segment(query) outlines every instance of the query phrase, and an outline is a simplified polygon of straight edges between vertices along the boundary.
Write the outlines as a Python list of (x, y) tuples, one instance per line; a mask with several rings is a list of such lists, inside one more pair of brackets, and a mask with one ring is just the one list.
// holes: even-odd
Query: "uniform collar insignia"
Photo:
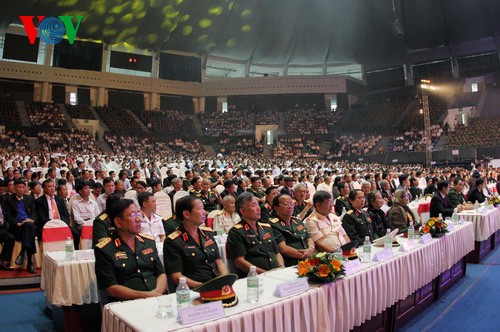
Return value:
[(121, 245), (121, 242), (119, 238), (116, 238), (114, 242), (115, 242), (115, 246), (117, 247)]
[(187, 233), (184, 232), (182, 235), (184, 241), (187, 242), (188, 241), (188, 237)]

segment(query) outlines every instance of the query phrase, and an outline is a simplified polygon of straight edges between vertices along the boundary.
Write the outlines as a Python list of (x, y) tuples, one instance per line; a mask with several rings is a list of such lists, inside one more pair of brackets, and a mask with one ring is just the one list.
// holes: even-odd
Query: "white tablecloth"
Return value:
[[(77, 257), (82, 256), (86, 253), (87, 259), (68, 261), (65, 260), (65, 252), (61, 251), (44, 253), (44, 260), (41, 278), (41, 288), (45, 290), (45, 295), (47, 299), (52, 305), (65, 306), (99, 303), (99, 295), (95, 271), (95, 259), (93, 254), (93, 250), (76, 250)], [(219, 245), (219, 249), (221, 253), (221, 258), (226, 265), (227, 263), (225, 245)], [(157, 243), (157, 248), (160, 260), (163, 264), (163, 243)]]
[[(193, 325), (180, 325), (176, 318), (162, 319), (156, 318), (157, 304), (156, 298), (152, 298), (106, 304), (103, 310), (103, 320), (102, 331), (164, 331), (168, 330), (179, 331), (274, 331), (327, 331), (330, 322), (323, 309), (327, 305), (321, 288), (312, 288), (301, 294), (283, 299), (276, 297), (272, 295), (277, 285), (283, 281), (264, 276), (264, 292), (261, 296), (259, 303), (251, 304), (246, 301), (246, 279), (237, 280), (233, 287), (239, 297), (239, 302), (236, 306), (225, 309), (226, 317), (212, 321)], [(191, 292), (192, 299), (198, 298), (198, 293)], [(167, 295), (173, 297), (175, 302), (175, 294)]]
[(493, 234), (500, 229), (500, 208), (494, 208), (494, 209), (486, 211), (482, 213), (478, 213), (474, 211), (468, 211), (460, 213), (459, 212), (459, 216), (462, 216), (465, 220), (473, 222), (475, 230), (475, 240), (480, 242), (486, 240)]
[[(443, 237), (424, 245), (419, 244), (408, 253), (401, 253), (394, 247), (394, 258), (381, 263), (363, 263), (361, 270), (334, 283), (317, 287), (297, 296), (282, 300), (271, 295), (278, 284), (297, 278), (295, 267), (264, 273), (265, 295), (258, 304), (250, 304), (246, 302), (246, 293), (245, 280), (237, 280), (234, 288), (241, 301), (236, 307), (224, 309), (228, 317), (222, 319), (189, 327), (179, 325), (173, 318), (167, 321), (154, 318), (157, 306), (155, 299), (148, 299), (109, 304), (104, 308), (102, 330), (115, 332), (135, 330), (139, 331), (172, 330), (207, 331), (230, 331), (234, 330), (259, 331), (347, 331), (385, 310), (396, 302), (405, 298), (434, 279), (441, 273), (450, 268), (466, 254), (474, 249), (474, 236), (472, 223), (466, 222)], [(372, 255), (383, 249), (374, 247)], [(408, 239), (398, 238), (398, 242), (403, 243)]]

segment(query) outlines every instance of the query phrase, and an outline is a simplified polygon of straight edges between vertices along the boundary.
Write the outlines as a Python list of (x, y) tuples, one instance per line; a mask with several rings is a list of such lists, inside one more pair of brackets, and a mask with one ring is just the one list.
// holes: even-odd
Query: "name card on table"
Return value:
[(274, 295), (281, 298), (286, 297), (307, 291), (310, 287), (306, 279), (304, 278), (298, 278), (298, 279), (277, 285)]
[(361, 269), (362, 265), (360, 259), (358, 258), (349, 261), (344, 264), (344, 267), (346, 275), (350, 275), (356, 272)]
[(400, 245), (399, 251), (402, 252), (408, 252), (415, 248), (416, 246), (416, 242), (413, 240), (408, 240)]
[(95, 258), (94, 251), (92, 250), (77, 250), (76, 252), (75, 250), (76, 256), (76, 260), (80, 261), (81, 260), (94, 260)]
[(179, 318), (182, 325), (185, 325), (197, 323), (204, 321), (216, 319), (226, 316), (225, 312), (223, 308), (222, 301), (215, 301), (217, 302), (212, 302), (189, 307), (180, 309), (178, 311)]
[(393, 257), (393, 253), (392, 248), (387, 248), (376, 253), (373, 259), (373, 262), (381, 262), (389, 259)]
[(423, 244), (427, 244), (428, 243), (432, 240), (432, 236), (428, 233), (426, 234), (421, 236), (420, 241), (419, 239), (419, 243)]

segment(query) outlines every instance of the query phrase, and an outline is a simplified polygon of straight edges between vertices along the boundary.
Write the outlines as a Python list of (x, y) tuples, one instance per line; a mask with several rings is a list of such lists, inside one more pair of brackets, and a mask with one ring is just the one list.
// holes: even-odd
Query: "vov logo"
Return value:
[(53, 17), (37, 16), (38, 22), (38, 27), (36, 28), (34, 24), (34, 16), (19, 16), (23, 24), (29, 40), (30, 44), (34, 44), (38, 33), (39, 39), (48, 44), (55, 44), (60, 42), (66, 34), (69, 44), (72, 45), (74, 41), (81, 22), (84, 17), (82, 16), (76, 16), (77, 21), (75, 26), (73, 23), (73, 16), (63, 16)]

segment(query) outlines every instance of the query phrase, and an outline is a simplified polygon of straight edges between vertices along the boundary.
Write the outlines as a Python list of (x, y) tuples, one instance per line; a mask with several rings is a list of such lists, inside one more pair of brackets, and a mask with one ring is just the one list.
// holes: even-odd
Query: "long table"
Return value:
[[(103, 311), (102, 331), (149, 331), (168, 330), (191, 331), (230, 331), (244, 328), (248, 331), (272, 330), (277, 331), (336, 331), (385, 329), (391, 330), (408, 318), (408, 314), (417, 312), (423, 308), (422, 304), (435, 300), (439, 297), (440, 291), (450, 286), (453, 280), (465, 275), (465, 256), (474, 249), (474, 228), (472, 223), (466, 222), (441, 238), (433, 240), (426, 244), (419, 244), (410, 252), (400, 252), (394, 249), (394, 257), (380, 263), (363, 263), (361, 270), (334, 283), (323, 285), (315, 285), (304, 293), (284, 299), (272, 295), (277, 284), (296, 279), (296, 269), (292, 268), (268, 272), (263, 275), (265, 288), (265, 294), (259, 303), (253, 304), (246, 302), (246, 293), (245, 280), (237, 280), (234, 288), (241, 301), (236, 307), (224, 309), (227, 317), (192, 326), (182, 326), (174, 318), (163, 320), (153, 317), (157, 307), (156, 298), (106, 304)], [(403, 243), (408, 239), (398, 238), (398, 242)], [(381, 249), (374, 248), (373, 255)]]
[(473, 252), (469, 254), (468, 259), (469, 263), (479, 263), (484, 258), (486, 254), (493, 250), (497, 246), (500, 241), (500, 207), (487, 210), (483, 208), (479, 211), (464, 211), (458, 214), (462, 219), (472, 222), (474, 226), (475, 243), (475, 247)]

